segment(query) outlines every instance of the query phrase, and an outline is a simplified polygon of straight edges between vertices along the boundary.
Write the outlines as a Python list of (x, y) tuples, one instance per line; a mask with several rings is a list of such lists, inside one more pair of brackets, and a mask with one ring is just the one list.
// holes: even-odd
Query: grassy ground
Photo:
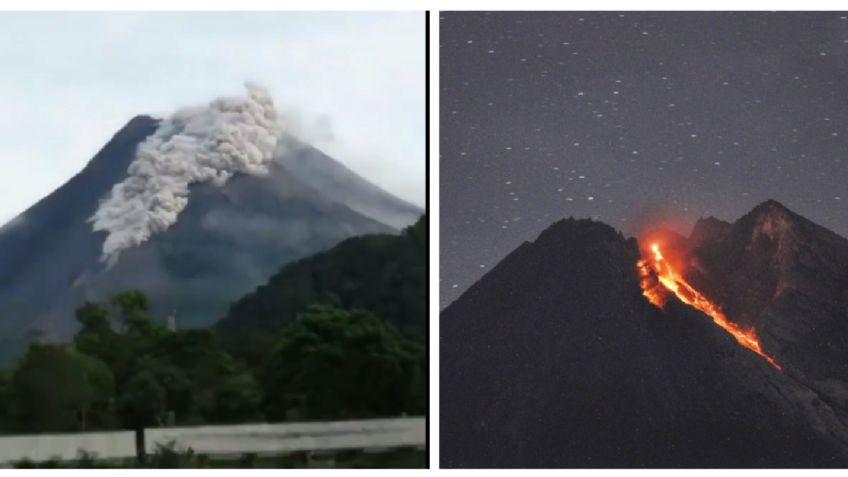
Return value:
[(202, 454), (196, 454), (192, 451), (178, 452), (170, 448), (160, 448), (157, 452), (149, 456), (144, 466), (139, 466), (133, 458), (117, 461), (105, 461), (97, 459), (96, 455), (81, 453), (77, 460), (69, 461), (52, 460), (38, 463), (22, 461), (15, 464), (15, 468), (207, 468), (423, 468), (427, 466), (427, 451), (415, 448), (403, 448), (379, 451), (343, 451), (319, 454), (306, 452), (287, 453), (274, 456), (258, 456), (251, 454), (228, 458), (212, 457)]

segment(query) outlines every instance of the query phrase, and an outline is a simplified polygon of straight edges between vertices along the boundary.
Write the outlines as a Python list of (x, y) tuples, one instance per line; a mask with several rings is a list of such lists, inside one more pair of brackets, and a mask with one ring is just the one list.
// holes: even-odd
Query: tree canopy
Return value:
[(300, 419), (340, 419), (421, 413), (425, 411), (423, 399), (424, 347), (403, 337), (371, 313), (360, 311), (347, 311), (325, 306), (314, 306), (286, 327), (265, 366), (263, 380), (266, 384), (265, 406), (268, 417), (273, 420)]
[(115, 392), (114, 378), (110, 369), (104, 363), (93, 357), (81, 353), (66, 345), (46, 344), (32, 344), (14, 372), (9, 393), (11, 417), (14, 431), (41, 432), (64, 432), (102, 428), (112, 425), (110, 408)]
[(227, 315), (215, 327), (226, 348), (253, 366), (259, 365), (274, 344), (271, 338), (313, 304), (323, 304), (345, 309), (359, 309), (369, 311), (393, 326), (405, 336), (424, 344), (427, 332), (427, 246), (427, 216), (423, 215), (416, 224), (405, 229), (401, 235), (370, 235), (351, 238), (323, 253), (286, 265), (264, 285), (235, 303)]
[(11, 374), (0, 374), (0, 399), (5, 405), (0, 416), (0, 431), (21, 433), (124, 429), (140, 430), (156, 426), (271, 421), (360, 418), (426, 413), (426, 355), (424, 345), (407, 338), (369, 311), (348, 310), (326, 305), (312, 305), (268, 338), (270, 346), (260, 366), (248, 369), (220, 346), (217, 334), (208, 329), (170, 330), (148, 316), (146, 298), (138, 291), (127, 291), (101, 303), (85, 303), (76, 311), (81, 327), (72, 344), (32, 344)]
[(214, 329), (172, 330), (150, 315), (150, 305), (143, 291), (129, 289), (100, 302), (86, 302), (75, 311), (80, 328), (71, 344), (33, 342), (12, 371), (0, 374), (0, 432), (67, 432), (93, 430), (136, 429), (167, 425), (381, 417), (426, 413), (427, 245), (427, 216), (398, 236), (372, 235), (347, 240), (331, 250), (283, 267), (268, 283), (235, 304), (229, 315)]

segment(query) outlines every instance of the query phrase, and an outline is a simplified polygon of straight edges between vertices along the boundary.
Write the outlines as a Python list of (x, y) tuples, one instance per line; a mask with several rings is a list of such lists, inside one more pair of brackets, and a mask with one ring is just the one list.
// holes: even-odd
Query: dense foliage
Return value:
[(426, 277), (427, 237), (426, 216), (400, 236), (374, 235), (349, 240), (327, 252), (285, 267), (269, 283), (234, 305), (229, 316), (215, 329), (174, 330), (150, 316), (148, 298), (138, 290), (124, 291), (101, 303), (86, 302), (75, 311), (80, 328), (72, 343), (43, 343), (36, 339), (11, 371), (0, 372), (0, 433), (74, 432), (133, 428), (143, 444), (143, 428), (171, 425), (220, 424), (242, 422), (360, 418), (422, 414), (426, 412)]
[(214, 456), (195, 452), (192, 448), (182, 449), (177, 447), (176, 443), (172, 442), (166, 445), (157, 444), (146, 463), (141, 465), (133, 459), (115, 459), (103, 460), (95, 453), (79, 451), (76, 459), (63, 461), (56, 458), (40, 462), (36, 462), (26, 459), (14, 463), (14, 468), (67, 468), (90, 469), (158, 468), (167, 469), (198, 468), (233, 468), (237, 469), (260, 468), (352, 468), (377, 469), (424, 468), (427, 464), (427, 453), (424, 449), (410, 448), (387, 449), (381, 451), (352, 449), (343, 451), (314, 453), (307, 451), (284, 452), (276, 455), (245, 453), (235, 458), (231, 456)]
[(275, 344), (272, 338), (313, 304), (323, 304), (350, 310), (355, 309), (369, 311), (393, 326), (406, 337), (424, 344), (427, 327), (427, 215), (405, 230), (401, 235), (369, 235), (348, 239), (326, 252), (286, 265), (264, 285), (234, 304), (228, 315), (217, 324), (216, 328), (226, 348), (252, 366), (259, 366)]
[(366, 312), (349, 312), (328, 307), (314, 307), (286, 327), (277, 345), (266, 362), (262, 381), (266, 384), (265, 409), (270, 420), (323, 420), (398, 415), (408, 412), (423, 413), (426, 407), (425, 398), (424, 350), (421, 345), (404, 339), (374, 316)]
[(13, 431), (40, 432), (64, 432), (109, 427), (114, 423), (109, 412), (110, 403), (115, 391), (113, 374), (104, 363), (64, 345), (48, 345), (34, 344), (29, 349), (12, 376), (8, 409)]
[(0, 430), (7, 433), (71, 432), (116, 429), (141, 429), (167, 425), (375, 417), (425, 413), (426, 409), (425, 351), (422, 345), (401, 336), (392, 327), (368, 312), (343, 310), (326, 306), (313, 306), (274, 336), (274, 348), (254, 373), (222, 350), (214, 333), (209, 330), (173, 331), (153, 321), (147, 314), (147, 299), (138, 291), (128, 291), (113, 297), (107, 304), (87, 303), (78, 309), (77, 317), (82, 326), (72, 344), (33, 343), (12, 372), (0, 374), (0, 397), (4, 405), (0, 414)]

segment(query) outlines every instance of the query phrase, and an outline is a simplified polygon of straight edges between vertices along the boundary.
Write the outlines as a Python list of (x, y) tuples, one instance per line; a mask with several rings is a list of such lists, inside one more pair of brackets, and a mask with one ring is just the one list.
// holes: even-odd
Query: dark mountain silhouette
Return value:
[(691, 260), (696, 266), (689, 268), (688, 279), (722, 305), (729, 318), (746, 327), (753, 327), (765, 346), (783, 366), (784, 370), (842, 407), (848, 408), (848, 281), (848, 240), (796, 214), (777, 202), (768, 200), (732, 224), (709, 218), (696, 222), (689, 244)]
[[(284, 264), (325, 250), (351, 236), (376, 233), (398, 233), (401, 226), (413, 223), (423, 211), (384, 192), (319, 151), (289, 136), (281, 138), (273, 164), (267, 176), (236, 175), (222, 187), (206, 184), (192, 185), (189, 202), (176, 224), (137, 247), (125, 251), (112, 269), (107, 270), (99, 260), (105, 233), (94, 233), (88, 220), (114, 184), (124, 179), (138, 144), (155, 131), (158, 121), (141, 115), (128, 123), (75, 177), (0, 230), (0, 339), (6, 356), (18, 354), (27, 336), (36, 331), (47, 340), (67, 339), (76, 328), (72, 310), (85, 300), (100, 300), (119, 290), (138, 287), (150, 296), (154, 314), (163, 317), (176, 310), (178, 326), (197, 326), (209, 324), (223, 315), (231, 302), (263, 283)], [(324, 190), (326, 184), (337, 184), (335, 191)]]
[[(791, 370), (797, 365), (777, 359), (788, 370), (781, 373), (756, 354), (743, 347), (705, 315), (672, 298), (663, 310), (652, 306), (641, 293), (636, 266), (640, 251), (635, 239), (627, 239), (607, 225), (593, 221), (568, 219), (553, 224), (534, 241), (518, 247), (442, 313), (440, 347), (440, 453), (443, 467), (843, 467), (848, 464), (848, 430), (844, 406)], [(714, 237), (728, 237), (727, 226), (710, 219), (701, 223), (692, 237), (703, 248)], [(810, 230), (826, 244), (839, 244), (839, 240), (819, 227)], [(808, 343), (805, 353), (817, 354), (821, 346)], [(771, 342), (765, 341), (765, 350), (778, 352)], [(795, 316), (799, 330), (805, 317)]]

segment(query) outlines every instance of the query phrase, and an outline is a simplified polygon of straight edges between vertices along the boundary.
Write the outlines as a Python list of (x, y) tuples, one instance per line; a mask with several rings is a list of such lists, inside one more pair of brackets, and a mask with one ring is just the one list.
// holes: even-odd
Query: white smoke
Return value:
[(247, 98), (218, 98), (207, 106), (181, 109), (162, 122), (157, 130), (138, 147), (136, 157), (128, 169), (128, 177), (113, 187), (110, 196), (102, 203), (90, 220), (95, 231), (104, 231), (108, 233), (103, 246), (101, 260), (112, 267), (122, 251), (143, 243), (154, 234), (166, 230), (176, 222), (179, 214), (188, 205), (189, 185), (200, 182), (211, 182), (220, 186), (236, 173), (266, 175), (278, 138), (277, 114), (272, 99), (264, 88), (248, 83), (246, 87), (248, 93)]

